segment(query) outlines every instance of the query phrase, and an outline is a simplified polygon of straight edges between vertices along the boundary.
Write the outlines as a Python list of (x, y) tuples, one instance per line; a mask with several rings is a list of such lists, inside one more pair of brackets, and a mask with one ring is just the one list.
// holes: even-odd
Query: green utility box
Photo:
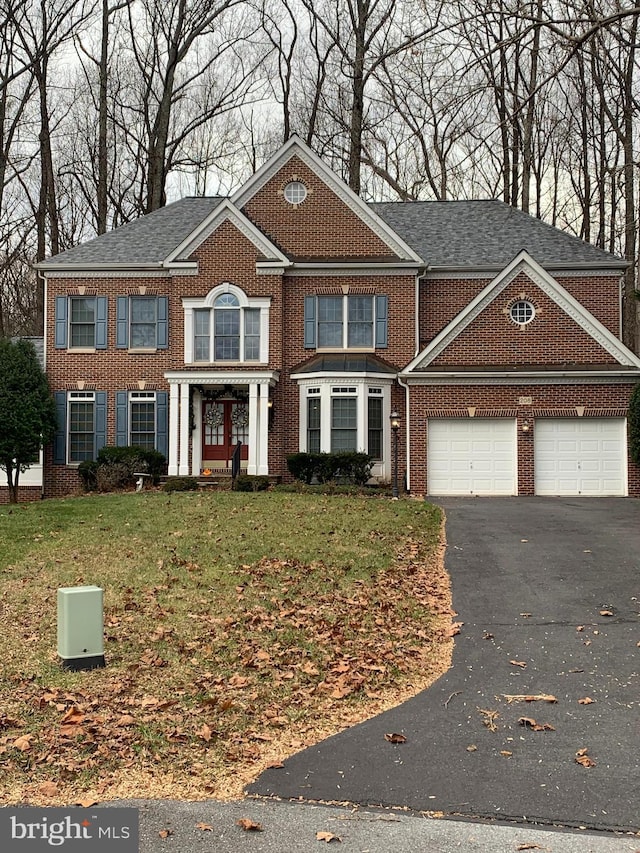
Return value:
[(58, 654), (62, 661), (63, 668), (74, 670), (92, 669), (105, 666), (103, 630), (103, 590), (96, 586), (83, 586), (81, 587), (59, 588), (57, 595), (57, 632)]

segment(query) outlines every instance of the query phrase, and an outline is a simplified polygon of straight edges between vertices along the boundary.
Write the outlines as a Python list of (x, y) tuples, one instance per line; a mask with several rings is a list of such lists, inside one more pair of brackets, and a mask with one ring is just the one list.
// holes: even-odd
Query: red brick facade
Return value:
[[(517, 493), (534, 494), (535, 420), (544, 417), (623, 417), (640, 370), (630, 370), (627, 382), (613, 342), (620, 334), (619, 272), (566, 271), (554, 275), (550, 290), (536, 283), (535, 269), (525, 266), (464, 328), (456, 329), (445, 347), (428, 363), (420, 364), (420, 355), (501, 272), (425, 276), (426, 266), (401, 253), (403, 244), (368, 214), (303, 152), (272, 168), (238, 203), (237, 217), (224, 217), (187, 260), (198, 264), (195, 273), (178, 268), (140, 273), (95, 268), (65, 273), (60, 266), (47, 270), (46, 368), (53, 392), (92, 391), (106, 394), (106, 444), (117, 443), (116, 393), (144, 391), (165, 393), (170, 400), (168, 421), (174, 469), (196, 468), (202, 422), (192, 423), (201, 396), (229, 385), (249, 393), (253, 382), (261, 383), (251, 402), (253, 421), (268, 449), (268, 474), (287, 479), (286, 456), (301, 449), (301, 412), (305, 412), (306, 393), (319, 393), (323, 382), (337, 393), (339, 386), (358, 386), (359, 440), (367, 434), (367, 393), (384, 396), (384, 477), (390, 480), (392, 444), (388, 415), (394, 407), (400, 413), (399, 452), (401, 476), (407, 470), (412, 493), (428, 494), (428, 424), (431, 417), (505, 417), (517, 420)], [(293, 379), (313, 357), (326, 351), (305, 344), (305, 297), (386, 296), (385, 340), (377, 346), (352, 351), (374, 357), (388, 374), (337, 373), (309, 380)], [(192, 343), (184, 340), (187, 305), (200, 305), (215, 288), (225, 285), (235, 288), (252, 304), (268, 305), (268, 361), (200, 363), (184, 358)], [(107, 348), (84, 353), (55, 345), (56, 296), (107, 297)], [(168, 298), (168, 347), (138, 353), (116, 345), (118, 297), (141, 295)], [(44, 494), (48, 497), (77, 492), (80, 486), (76, 466), (54, 463), (54, 451), (48, 447), (45, 454)], [(510, 305), (525, 297), (536, 310), (535, 321), (519, 327), (509, 316)], [(282, 190), (292, 180), (305, 185), (308, 196), (297, 206), (286, 201)], [(640, 470), (629, 461), (628, 495), (640, 495)], [(569, 311), (555, 296), (554, 282), (584, 307)], [(495, 378), (465, 380), (464, 372), (498, 371)], [(597, 340), (581, 312), (605, 326)], [(538, 367), (538, 378), (509, 378), (509, 374)], [(581, 369), (600, 373), (596, 380), (569, 376)], [(448, 371), (460, 373), (451, 383), (441, 376)], [(267, 387), (269, 395), (268, 435), (265, 420)], [(176, 450), (175, 423), (180, 431), (180, 451)], [(263, 473), (266, 463), (263, 446), (259, 464)], [(186, 392), (193, 412), (186, 414)], [(287, 256), (281, 265), (271, 256)], [(187, 451), (182, 450), (186, 435), (190, 443)]]

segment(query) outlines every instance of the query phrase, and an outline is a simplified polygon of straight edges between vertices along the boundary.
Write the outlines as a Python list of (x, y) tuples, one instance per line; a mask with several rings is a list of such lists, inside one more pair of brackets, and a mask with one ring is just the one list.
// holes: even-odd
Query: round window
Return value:
[(526, 300), (519, 300), (510, 307), (510, 317), (513, 322), (519, 325), (524, 325), (529, 323), (534, 319), (535, 313), (535, 308), (533, 304)]
[(307, 189), (304, 183), (300, 181), (291, 181), (284, 187), (284, 196), (287, 202), (293, 205), (299, 205), (304, 201), (307, 195)]

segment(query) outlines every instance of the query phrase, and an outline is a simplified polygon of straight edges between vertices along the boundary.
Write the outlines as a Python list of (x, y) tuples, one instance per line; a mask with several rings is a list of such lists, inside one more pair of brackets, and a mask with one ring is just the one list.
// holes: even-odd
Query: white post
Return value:
[(179, 388), (177, 384), (170, 384), (169, 419), (169, 449), (168, 472), (169, 476), (177, 476), (178, 472), (179, 423)]
[(268, 383), (260, 383), (259, 434), (258, 474), (267, 476), (269, 472), (268, 459), (268, 436), (269, 414), (269, 387)]
[(249, 438), (248, 461), (247, 474), (254, 475), (257, 473), (257, 459), (259, 448), (258, 425), (258, 385), (253, 383), (249, 385)]
[(189, 449), (190, 427), (189, 398), (189, 383), (180, 383), (180, 453), (179, 474), (182, 476), (188, 476), (189, 472)]

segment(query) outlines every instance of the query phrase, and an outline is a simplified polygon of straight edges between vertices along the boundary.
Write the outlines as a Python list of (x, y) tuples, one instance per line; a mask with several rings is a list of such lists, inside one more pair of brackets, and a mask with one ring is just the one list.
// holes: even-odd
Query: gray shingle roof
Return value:
[(625, 267), (624, 261), (544, 222), (498, 200), (376, 203), (369, 206), (388, 224), (432, 267), (468, 268), (489, 267), (503, 268), (524, 249), (543, 267), (556, 267), (580, 265)]
[[(503, 269), (523, 248), (539, 263), (548, 268), (589, 266), (623, 268), (624, 261), (577, 238), (497, 200), (480, 201), (410, 202), (375, 203), (369, 206), (432, 268), (476, 269), (484, 268)], [(223, 201), (223, 197), (188, 197), (47, 260), (41, 266), (46, 269), (71, 267), (146, 266), (159, 265)]]
[(223, 197), (187, 197), (87, 242), (79, 245), (47, 260), (44, 265), (47, 269), (71, 265), (95, 267), (101, 265), (158, 265), (223, 201)]

